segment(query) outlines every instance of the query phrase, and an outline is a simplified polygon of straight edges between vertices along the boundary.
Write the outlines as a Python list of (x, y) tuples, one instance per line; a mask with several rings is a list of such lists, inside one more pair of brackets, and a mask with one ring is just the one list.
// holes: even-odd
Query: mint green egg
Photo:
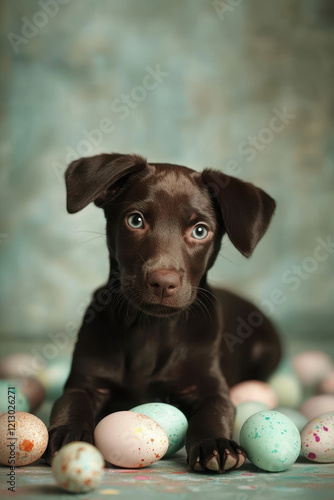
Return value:
[(22, 411), (29, 412), (30, 409), (27, 397), (21, 390), (18, 386), (17, 381), (5, 380), (0, 380), (0, 413), (6, 413), (11, 410), (18, 411)]
[(240, 444), (244, 449), (249, 460), (255, 465), (261, 469), (266, 471), (275, 472), (286, 470), (296, 461), (300, 453), (301, 445), (301, 440), (299, 431), (293, 421), (285, 415), (279, 412), (271, 410), (264, 410), (256, 413), (247, 419), (243, 425), (240, 432)]
[(185, 438), (188, 426), (188, 421), (184, 414), (177, 408), (172, 405), (164, 403), (152, 403), (154, 402), (140, 405), (129, 410), (143, 414), (153, 419), (161, 426), (168, 436), (169, 444), (165, 457), (178, 451), (185, 445)]

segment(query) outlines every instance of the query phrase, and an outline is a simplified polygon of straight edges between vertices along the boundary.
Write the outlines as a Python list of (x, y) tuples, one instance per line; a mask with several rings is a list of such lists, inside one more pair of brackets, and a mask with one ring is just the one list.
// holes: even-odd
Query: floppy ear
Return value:
[(139, 172), (147, 167), (147, 163), (145, 159), (137, 155), (127, 155), (114, 153), (112, 154), (102, 154), (90, 157), (81, 158), (72, 162), (68, 167), (65, 173), (65, 179), (67, 191), (67, 209), (69, 213), (76, 213), (93, 201), (99, 206), (103, 206), (103, 202), (107, 199), (108, 189), (111, 187), (123, 177), (135, 172)]
[(233, 244), (244, 256), (249, 257), (267, 229), (276, 206), (275, 201), (261, 189), (248, 182), (244, 182), (236, 178), (214, 170), (207, 169), (202, 172), (202, 180), (209, 190), (212, 198), (216, 199), (221, 212), (227, 234)]

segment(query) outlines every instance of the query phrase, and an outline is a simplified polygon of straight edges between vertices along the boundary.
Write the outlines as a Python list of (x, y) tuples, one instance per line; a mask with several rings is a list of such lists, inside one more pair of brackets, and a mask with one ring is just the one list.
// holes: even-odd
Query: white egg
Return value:
[(43, 455), (48, 443), (48, 432), (44, 423), (36, 416), (26, 412), (21, 411), (17, 411), (13, 413), (6, 413), (0, 416), (0, 463), (9, 466), (13, 465), (18, 466), (27, 465), (36, 461)]
[(99, 449), (106, 460), (112, 464), (120, 467), (131, 468), (141, 468), (152, 464), (164, 456), (167, 451), (169, 443), (167, 435), (160, 425), (151, 418), (145, 415), (132, 411), (121, 411), (110, 414), (99, 422), (94, 431), (94, 444)]
[(303, 429), (301, 433), (301, 453), (308, 459), (315, 462), (325, 463), (334, 462), (334, 412), (329, 412), (319, 416), (310, 421)]
[(304, 387), (313, 387), (324, 379), (333, 369), (333, 364), (331, 359), (327, 353), (315, 350), (301, 352), (295, 356), (292, 361), (292, 366), (296, 374), (299, 378)]
[(97, 448), (90, 444), (85, 442), (80, 442), (72, 442), (62, 447), (58, 452), (52, 462), (52, 472), (59, 486), (69, 492), (82, 493), (94, 490), (101, 484), (104, 472), (104, 467), (105, 463), (102, 455)]

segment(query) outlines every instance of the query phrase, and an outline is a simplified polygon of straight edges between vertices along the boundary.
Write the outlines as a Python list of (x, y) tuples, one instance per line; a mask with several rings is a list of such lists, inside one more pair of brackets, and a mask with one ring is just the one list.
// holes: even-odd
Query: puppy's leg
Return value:
[(49, 429), (49, 441), (47, 449), (43, 456), (50, 465), (55, 454), (62, 446), (73, 441), (84, 441), (89, 443), (93, 443), (93, 434), (95, 426), (95, 417), (105, 401), (110, 397), (109, 391), (104, 391), (102, 398), (98, 389), (94, 389), (90, 391), (83, 389), (66, 389), (61, 397), (55, 402), (51, 415), (51, 421)]
[(186, 448), (189, 466), (196, 471), (215, 471), (221, 473), (225, 471), (241, 467), (246, 459), (246, 455), (238, 444), (230, 439), (232, 434), (234, 421), (235, 411), (234, 407), (228, 396), (225, 397), (219, 396), (204, 399), (196, 411), (189, 419), (189, 425), (186, 437)]

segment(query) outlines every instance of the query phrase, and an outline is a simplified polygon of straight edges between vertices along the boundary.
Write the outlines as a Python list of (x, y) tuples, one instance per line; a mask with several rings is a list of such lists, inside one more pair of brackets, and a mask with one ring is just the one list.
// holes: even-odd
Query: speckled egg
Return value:
[(299, 410), (309, 421), (316, 417), (324, 413), (334, 412), (334, 395), (318, 395), (312, 397), (308, 399), (300, 406)]
[(52, 472), (59, 486), (69, 492), (82, 493), (94, 490), (101, 484), (104, 473), (105, 462), (103, 456), (97, 448), (89, 443), (76, 441), (63, 446), (56, 455), (52, 462)]
[(248, 459), (256, 466), (266, 471), (275, 472), (286, 470), (295, 462), (298, 457), (300, 452), (301, 442), (299, 431), (293, 422), (287, 417), (281, 413), (270, 410), (256, 413), (247, 419), (240, 432), (240, 444), (245, 449)]
[(278, 405), (278, 400), (274, 389), (267, 384), (263, 382), (255, 380), (251, 380), (243, 382), (237, 384), (230, 389), (230, 396), (234, 405), (236, 406), (243, 402), (250, 401), (255, 402), (253, 401), (264, 403), (268, 408), (272, 408)]
[(161, 426), (168, 436), (169, 444), (165, 457), (179, 451), (184, 446), (186, 434), (188, 426), (188, 422), (184, 414), (177, 408), (169, 404), (163, 403), (147, 403), (135, 407), (130, 410), (143, 414), (153, 419)]
[(36, 416), (26, 412), (21, 411), (17, 411), (12, 413), (6, 413), (0, 416), (0, 463), (4, 465), (13, 465), (18, 466), (27, 465), (34, 462), (40, 458), (46, 449), (48, 442), (48, 432), (44, 423)]
[(315, 462), (325, 463), (334, 462), (334, 412), (330, 412), (321, 415), (308, 422), (301, 432), (301, 453), (308, 459)]
[(15, 404), (15, 411), (21, 411), (28, 412), (30, 408), (27, 396), (23, 393), (20, 387), (18, 382), (13, 380), (0, 380), (0, 409), (2, 413), (8, 412), (11, 407)]
[(298, 354), (293, 358), (292, 363), (293, 368), (302, 383), (305, 387), (310, 387), (314, 386), (326, 377), (333, 369), (333, 364), (331, 359), (327, 353), (317, 350), (312, 350), (308, 351), (305, 351)]
[(274, 409), (274, 410), (278, 412), (282, 413), (292, 420), (295, 424), (299, 431), (300, 432), (308, 422), (307, 418), (301, 413), (298, 411), (292, 408), (280, 406)]
[(233, 435), (232, 439), (238, 443), (240, 442), (240, 431), (244, 423), (249, 417), (258, 412), (263, 410), (267, 410), (268, 406), (263, 403), (259, 402), (243, 402), (236, 406), (236, 413), (234, 425)]
[(114, 465), (127, 468), (141, 468), (152, 464), (164, 456), (167, 451), (169, 444), (167, 435), (160, 425), (151, 418), (145, 415), (132, 411), (121, 411), (113, 413), (102, 419), (96, 427), (94, 433), (94, 444), (99, 449), (106, 460)]

